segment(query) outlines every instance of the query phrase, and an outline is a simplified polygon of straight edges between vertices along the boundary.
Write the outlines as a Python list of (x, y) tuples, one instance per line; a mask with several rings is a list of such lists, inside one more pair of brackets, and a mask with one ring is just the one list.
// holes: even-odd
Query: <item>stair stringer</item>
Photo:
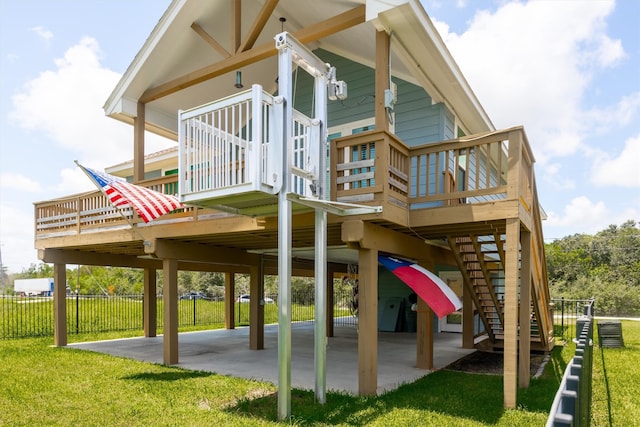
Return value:
[(448, 242), (462, 276), (464, 285), (478, 311), (478, 314), (491, 341), (494, 342), (495, 338), (491, 324), (488, 319), (474, 287), (474, 280), (469, 274), (466, 263), (460, 251), (457, 237), (448, 236)]

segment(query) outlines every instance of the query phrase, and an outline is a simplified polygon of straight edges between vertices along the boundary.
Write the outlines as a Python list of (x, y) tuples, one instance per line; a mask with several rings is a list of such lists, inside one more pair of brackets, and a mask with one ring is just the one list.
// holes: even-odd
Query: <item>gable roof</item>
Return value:
[[(246, 87), (258, 82), (268, 91), (276, 90), (277, 58), (273, 37), (283, 30), (291, 32), (312, 49), (319, 47), (371, 67), (375, 61), (375, 30), (384, 30), (391, 34), (391, 64), (392, 74), (422, 86), (436, 102), (444, 102), (456, 115), (469, 134), (495, 129), (419, 1), (417, 0), (335, 0), (329, 1), (286, 0), (244, 1), (239, 19), (242, 31), (239, 50), (233, 54), (233, 1), (173, 0), (105, 103), (104, 108), (106, 115), (131, 124), (137, 113), (137, 102), (142, 99), (145, 103), (145, 117), (147, 130), (176, 139), (178, 110), (191, 108), (235, 93), (235, 70), (242, 71), (242, 79)], [(253, 41), (249, 34), (256, 35), (252, 50), (242, 51), (244, 44)], [(265, 19), (261, 32), (258, 21), (262, 11)]]

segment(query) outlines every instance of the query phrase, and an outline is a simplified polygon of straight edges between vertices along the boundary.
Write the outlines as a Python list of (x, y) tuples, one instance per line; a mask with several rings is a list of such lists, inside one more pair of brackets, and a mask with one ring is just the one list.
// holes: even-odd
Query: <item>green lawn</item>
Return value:
[(640, 425), (640, 321), (622, 321), (622, 330), (625, 348), (600, 348), (597, 344), (597, 327), (596, 331), (593, 364), (592, 426), (624, 426), (628, 427)]
[[(124, 426), (277, 425), (277, 402), (275, 385), (135, 361), (68, 348), (51, 348), (52, 338), (28, 338), (0, 341), (0, 425), (97, 425)], [(575, 347), (571, 345), (556, 348), (542, 378), (532, 380), (530, 388), (519, 392), (517, 410), (502, 409), (502, 376), (471, 374), (442, 370), (379, 397), (356, 397), (328, 392), (326, 406), (315, 404), (312, 392), (292, 390), (292, 425), (368, 425), (391, 426), (423, 425), (446, 426), (540, 426), (545, 424), (550, 406), (564, 369)], [(594, 349), (594, 368), (593, 426), (623, 425), (632, 427), (640, 418), (640, 384), (637, 368), (640, 364), (640, 322), (623, 322), (623, 331), (626, 347), (622, 349)], [(70, 339), (79, 340), (95, 339), (96, 336), (81, 335)], [(113, 334), (99, 337), (112, 338)]]

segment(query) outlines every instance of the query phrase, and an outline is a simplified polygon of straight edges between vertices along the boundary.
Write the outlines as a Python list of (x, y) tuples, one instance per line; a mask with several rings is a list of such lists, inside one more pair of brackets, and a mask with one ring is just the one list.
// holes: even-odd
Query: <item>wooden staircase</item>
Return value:
[[(505, 261), (505, 235), (496, 233), (485, 235), (472, 235), (456, 237), (449, 236), (448, 240), (462, 275), (466, 289), (470, 294), (485, 331), (494, 347), (501, 347), (504, 336), (504, 309), (505, 273), (504, 269)], [(532, 293), (530, 309), (530, 323), (532, 348), (542, 347), (546, 349), (545, 343), (548, 339), (541, 337), (538, 321), (541, 317), (537, 302), (535, 286)]]

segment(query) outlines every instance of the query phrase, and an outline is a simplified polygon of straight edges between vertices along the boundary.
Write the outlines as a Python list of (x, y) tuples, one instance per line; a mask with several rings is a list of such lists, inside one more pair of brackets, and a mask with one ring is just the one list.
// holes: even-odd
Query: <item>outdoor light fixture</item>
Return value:
[(241, 71), (237, 71), (236, 74), (235, 87), (239, 89), (243, 88), (242, 79), (242, 75)]

